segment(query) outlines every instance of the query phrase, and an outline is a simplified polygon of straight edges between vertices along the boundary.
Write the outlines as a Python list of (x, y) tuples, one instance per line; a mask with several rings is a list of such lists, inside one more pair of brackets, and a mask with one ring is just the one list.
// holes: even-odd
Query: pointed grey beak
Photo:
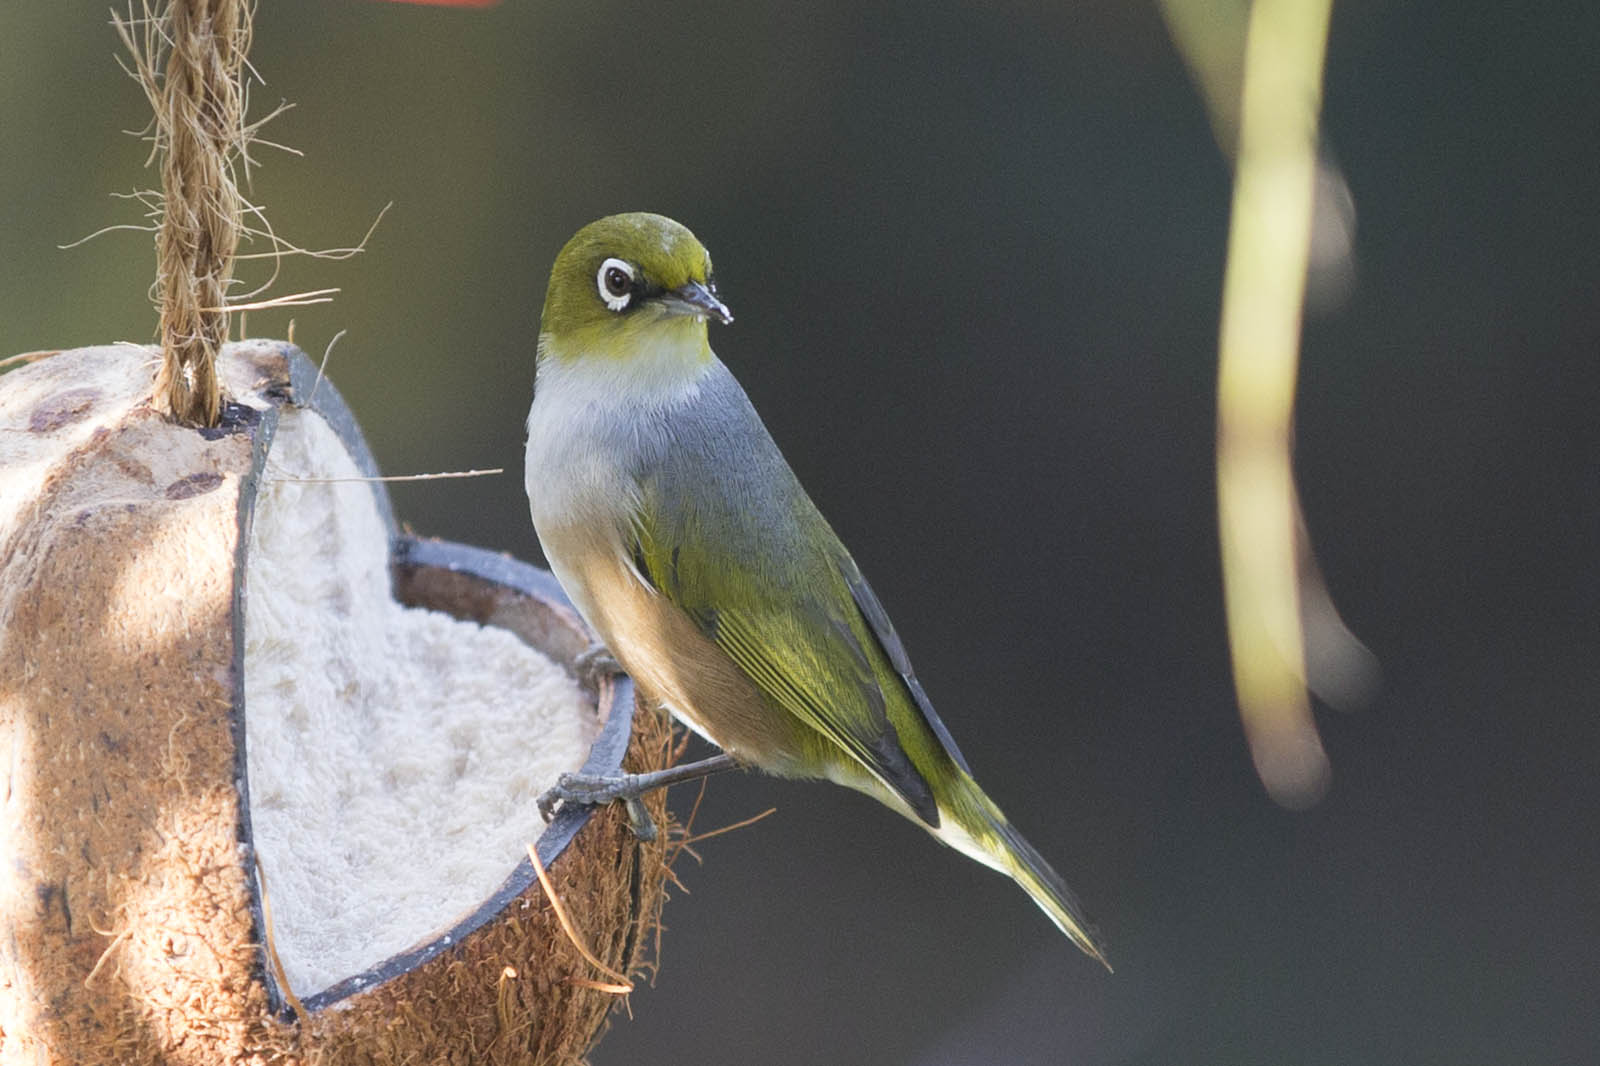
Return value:
[(661, 295), (660, 300), (672, 313), (714, 318), (725, 325), (733, 321), (732, 311), (707, 288), (699, 282), (691, 281), (679, 288)]

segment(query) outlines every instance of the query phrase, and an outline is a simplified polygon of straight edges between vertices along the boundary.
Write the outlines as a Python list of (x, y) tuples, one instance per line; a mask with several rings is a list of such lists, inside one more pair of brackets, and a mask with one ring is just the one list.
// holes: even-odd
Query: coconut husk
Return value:
[[(148, 405), (155, 350), (128, 346), (64, 351), (0, 378), (0, 856), (0, 1063), (566, 1063), (582, 1057), (617, 999), (563, 933), (526, 861), (493, 899), (435, 939), (301, 1004), (276, 981), (250, 836), (243, 740), (240, 577), (254, 492), (280, 405), (308, 400), (316, 372), (296, 349), (271, 341), (229, 345), (218, 365), (231, 400), (214, 431), (177, 427)], [(651, 948), (666, 875), (663, 844), (638, 842), (619, 809), (566, 814), (539, 840), (540, 855), (582, 939), (609, 967), (636, 973)], [(396, 537), (397, 591), (403, 598), (511, 629), (567, 663), (589, 639), (544, 574), (488, 553)], [(669, 759), (670, 728), (657, 714), (639, 714), (630, 733), (631, 689), (621, 682), (590, 691), (630, 769), (659, 768)], [(321, 405), (345, 409), (324, 381), (315, 388)], [(649, 799), (654, 818), (665, 820), (664, 799)], [(354, 448), (371, 464), (350, 419)]]

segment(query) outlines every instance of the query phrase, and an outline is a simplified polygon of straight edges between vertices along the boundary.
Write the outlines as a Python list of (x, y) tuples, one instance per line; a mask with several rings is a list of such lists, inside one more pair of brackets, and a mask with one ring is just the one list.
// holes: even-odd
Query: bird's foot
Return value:
[(624, 672), (620, 664), (605, 645), (599, 642), (590, 645), (574, 658), (573, 669), (580, 682), (589, 687), (598, 688), (600, 682), (606, 678), (620, 675)]
[(566, 773), (561, 775), (556, 785), (539, 797), (538, 807), (547, 822), (562, 805), (593, 806), (621, 800), (626, 804), (630, 824), (637, 838), (648, 841), (656, 838), (656, 828), (640, 798), (644, 793), (673, 784), (696, 779), (737, 766), (737, 760), (726, 754), (719, 754), (699, 761), (644, 773), (617, 772), (608, 774)]
[(656, 839), (657, 829), (639, 796), (653, 786), (646, 781), (649, 775), (626, 773), (607, 774), (563, 773), (556, 785), (540, 796), (538, 805), (544, 820), (549, 821), (559, 806), (596, 806), (620, 800), (625, 804), (631, 829), (640, 840), (649, 841)]

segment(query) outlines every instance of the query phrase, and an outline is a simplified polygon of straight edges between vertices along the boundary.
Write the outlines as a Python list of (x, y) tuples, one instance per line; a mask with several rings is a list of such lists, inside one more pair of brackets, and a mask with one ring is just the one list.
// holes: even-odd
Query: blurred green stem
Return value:
[(1219, 343), (1218, 497), (1220, 533), (1231, 652), (1242, 718), (1257, 770), (1270, 794), (1281, 803), (1298, 807), (1315, 801), (1326, 787), (1329, 769), (1311, 714), (1306, 688), (1291, 455), (1292, 414), (1312, 220), (1318, 120), (1331, 0), (1255, 0), (1250, 9), (1240, 97), (1235, 181)]
[(1231, 159), (1236, 155), (1245, 45), (1250, 9), (1248, 0), (1161, 0), (1161, 7), (1169, 30), (1206, 104), (1215, 136), (1225, 155)]

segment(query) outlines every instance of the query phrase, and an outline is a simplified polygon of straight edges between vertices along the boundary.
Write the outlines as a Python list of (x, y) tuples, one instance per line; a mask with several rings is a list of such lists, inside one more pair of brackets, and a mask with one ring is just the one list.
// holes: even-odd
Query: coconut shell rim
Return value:
[[(514, 866), (500, 886), (478, 906), (429, 939), (388, 957), (311, 995), (297, 999), (281, 985), (270, 951), (263, 897), (265, 891), (256, 858), (250, 804), (244, 671), (246, 580), (250, 535), (260, 483), (284, 405), (310, 411), (325, 420), (366, 478), (381, 474), (353, 412), (335, 387), (301, 349), (288, 342), (257, 342), (283, 357), (288, 374), (260, 391), (272, 404), (263, 410), (230, 404), (252, 441), (251, 468), (240, 487), (233, 595), (233, 705), (229, 714), (235, 745), (235, 781), (239, 796), (238, 838), (244, 851), (251, 887), (248, 911), (257, 948), (253, 970), (266, 991), (269, 1012), (286, 1020), (294, 1015), (296, 1001), (310, 1015), (366, 992), (425, 963), (453, 947), (498, 916), (538, 880), (531, 862), (525, 857)], [(587, 627), (552, 574), (532, 564), (473, 545), (422, 537), (400, 530), (385, 483), (369, 482), (387, 535), (391, 581), (400, 568), (439, 568), (463, 574), (535, 600), (579, 633), (588, 634)], [(619, 676), (582, 685), (605, 720), (581, 770), (586, 773), (618, 773), (630, 741), (635, 700), (631, 679)], [(595, 814), (594, 807), (563, 807), (539, 836), (534, 844), (541, 864), (549, 869)]]
[[(530, 860), (524, 857), (515, 865), (500, 886), (478, 906), (432, 938), (389, 957), (300, 1001), (307, 1011), (313, 1013), (365, 991), (424, 964), (497, 918), (539, 880)], [(551, 574), (533, 565), (471, 545), (404, 534), (396, 544), (393, 566), (444, 568), (515, 591), (554, 609), (576, 612)], [(632, 734), (634, 691), (631, 680), (621, 676), (602, 680), (593, 694), (597, 709), (606, 708), (602, 730), (593, 743), (581, 771), (590, 774), (618, 773)], [(534, 843), (541, 864), (548, 870), (594, 815), (594, 807), (562, 807)]]

